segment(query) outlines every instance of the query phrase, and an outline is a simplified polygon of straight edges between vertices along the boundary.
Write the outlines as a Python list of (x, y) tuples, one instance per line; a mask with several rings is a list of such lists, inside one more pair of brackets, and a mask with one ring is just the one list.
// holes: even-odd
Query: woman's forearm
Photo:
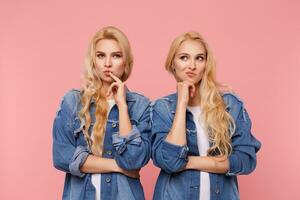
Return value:
[(178, 103), (176, 109), (176, 111), (173, 123), (171, 129), (166, 138), (166, 141), (171, 143), (174, 144), (182, 146), (182, 145), (186, 145), (186, 105), (184, 104)]
[(188, 158), (188, 162), (185, 169), (191, 169), (208, 172), (213, 173), (217, 173), (224, 174), (228, 172), (229, 168), (229, 161), (227, 158), (223, 157), (218, 157), (198, 156), (189, 156)]
[(126, 103), (125, 103), (121, 105), (118, 105), (119, 113), (119, 135), (124, 136), (128, 135), (131, 131), (132, 130), (132, 126), (128, 112), (128, 108)]
[(92, 155), (89, 155), (83, 165), (81, 166), (80, 171), (84, 173), (102, 173), (119, 172), (120, 170), (120, 169), (114, 159), (104, 158)]

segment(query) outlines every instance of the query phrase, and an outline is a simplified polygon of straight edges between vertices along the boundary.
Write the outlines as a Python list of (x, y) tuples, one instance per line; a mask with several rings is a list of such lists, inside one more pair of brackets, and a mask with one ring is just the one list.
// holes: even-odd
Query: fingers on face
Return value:
[(119, 83), (115, 82), (111, 84), (107, 91), (107, 95), (110, 95), (111, 93), (112, 92), (116, 89), (118, 88), (118, 84)]
[(121, 83), (122, 82), (117, 76), (112, 73), (110, 73), (110, 75), (116, 82)]
[(196, 89), (194, 84), (190, 82), (187, 81), (186, 83), (188, 87), (190, 94), (193, 98), (195, 91), (195, 89)]

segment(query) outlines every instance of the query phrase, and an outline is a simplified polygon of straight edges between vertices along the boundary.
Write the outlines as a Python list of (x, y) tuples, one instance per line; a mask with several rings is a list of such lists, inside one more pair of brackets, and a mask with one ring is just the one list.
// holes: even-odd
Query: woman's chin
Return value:
[(184, 78), (183, 81), (186, 81), (194, 84), (195, 86), (198, 82), (192, 78), (186, 77), (188, 78)]
[(114, 82), (114, 80), (110, 77), (104, 76), (106, 77), (101, 77), (101, 80), (106, 84), (110, 84)]

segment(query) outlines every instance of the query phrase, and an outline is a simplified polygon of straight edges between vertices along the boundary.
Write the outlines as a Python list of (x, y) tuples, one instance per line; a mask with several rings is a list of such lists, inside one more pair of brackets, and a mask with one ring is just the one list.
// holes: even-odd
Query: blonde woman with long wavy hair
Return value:
[(151, 137), (152, 147), (152, 158), (156, 166), (160, 167), (161, 171), (156, 184), (154, 195), (154, 200), (180, 200), (184, 199), (195, 200), (234, 200), (239, 198), (237, 179), (237, 174), (248, 174), (256, 168), (256, 153), (260, 148), (261, 144), (251, 133), (251, 122), (242, 102), (236, 95), (226, 92), (220, 92), (220, 86), (215, 79), (216, 65), (211, 51), (202, 36), (196, 32), (187, 32), (177, 37), (171, 45), (165, 64), (166, 70), (172, 74), (177, 82), (177, 92), (159, 99), (152, 103), (151, 109), (152, 133)]
[(71, 90), (65, 94), (55, 118), (53, 128), (53, 161), (56, 168), (66, 173), (63, 199), (78, 200), (98, 200), (102, 199), (131, 200), (137, 200), (144, 199), (143, 189), (139, 179), (139, 169), (149, 162), (151, 151), (151, 145), (148, 137), (151, 130), (150, 121), (150, 103), (149, 99), (140, 94), (128, 90), (125, 84), (131, 73), (133, 64), (133, 58), (129, 42), (125, 34), (115, 27), (104, 27), (95, 34), (89, 45), (84, 68), (83, 85), (81, 90)]

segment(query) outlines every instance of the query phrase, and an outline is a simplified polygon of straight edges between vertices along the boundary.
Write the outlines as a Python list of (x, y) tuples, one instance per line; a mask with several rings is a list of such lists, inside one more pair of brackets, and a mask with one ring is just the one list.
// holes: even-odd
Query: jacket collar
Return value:
[[(176, 112), (177, 102), (178, 97), (177, 93), (172, 93), (174, 94), (171, 94), (167, 96), (162, 98), (162, 99), (166, 100), (170, 102), (170, 106), (171, 112), (174, 116)], [(186, 112), (192, 114), (189, 110), (189, 109), (185, 110), (188, 111)]]

